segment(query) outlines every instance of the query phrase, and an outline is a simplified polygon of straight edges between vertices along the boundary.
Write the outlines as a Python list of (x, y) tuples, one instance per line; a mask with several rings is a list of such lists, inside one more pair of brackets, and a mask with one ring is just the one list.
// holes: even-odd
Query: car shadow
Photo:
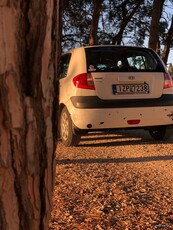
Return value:
[(89, 133), (85, 136), (82, 137), (80, 142), (78, 146), (75, 147), (101, 147), (105, 146), (106, 147), (117, 146), (134, 145), (153, 144), (166, 144), (173, 143), (173, 135), (169, 140), (165, 141), (159, 141), (153, 140), (151, 136), (149, 135), (148, 131), (142, 130), (138, 129), (140, 130), (124, 130), (118, 131), (98, 132), (93, 132)]
[(122, 158), (100, 158), (94, 159), (96, 158), (84, 159), (62, 159), (56, 160), (56, 164), (58, 165), (65, 164), (95, 164), (97, 163), (102, 164), (119, 163), (131, 163), (146, 162), (163, 161), (168, 161), (173, 160), (173, 156), (169, 155), (165, 155), (167, 156), (152, 156), (140, 157)]
[[(164, 144), (173, 144), (173, 136), (167, 141), (156, 141), (152, 139), (147, 131), (141, 130), (122, 130), (120, 131), (98, 132), (94, 132), (88, 133), (88, 135), (83, 137), (79, 145), (71, 148), (81, 148), (81, 152), (82, 151), (82, 147), (106, 147), (132, 145), (132, 146), (137, 145), (142, 145), (157, 144), (155, 145)], [(126, 158), (124, 157), (116, 158), (103, 158), (71, 159), (57, 159), (56, 162), (57, 165), (66, 164), (93, 164), (100, 163), (98, 164), (116, 163), (120, 164), (121, 163), (128, 163), (147, 162), (164, 161), (168, 161), (173, 160), (173, 155), (165, 155), (163, 156), (157, 155), (153, 156), (133, 157)], [(67, 147), (67, 148), (69, 152), (71, 147)], [(100, 144), (99, 141), (103, 141)]]

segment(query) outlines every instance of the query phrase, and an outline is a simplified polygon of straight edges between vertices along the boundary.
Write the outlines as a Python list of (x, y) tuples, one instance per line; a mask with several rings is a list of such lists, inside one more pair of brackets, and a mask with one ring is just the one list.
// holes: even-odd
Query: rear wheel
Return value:
[(80, 135), (75, 133), (75, 129), (74, 129), (70, 115), (66, 107), (65, 106), (62, 110), (60, 117), (60, 136), (62, 141), (65, 146), (74, 146), (78, 145), (79, 142), (81, 137)]
[(168, 126), (169, 127), (165, 126), (157, 126), (155, 127), (154, 127), (150, 129), (149, 128), (149, 132), (151, 136), (154, 140), (168, 140), (173, 134), (173, 128)]

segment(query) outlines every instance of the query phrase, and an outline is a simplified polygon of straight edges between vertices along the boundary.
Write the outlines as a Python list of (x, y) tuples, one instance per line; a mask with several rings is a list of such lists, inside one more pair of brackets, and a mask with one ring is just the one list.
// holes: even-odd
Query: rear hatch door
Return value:
[(107, 72), (101, 72), (99, 73), (92, 73), (92, 77), (93, 77), (96, 90), (96, 94), (99, 98), (107, 100), (112, 99), (129, 99), (158, 98), (162, 96), (163, 91), (164, 77), (163, 73), (147, 72), (148, 73), (140, 72), (115, 72), (111, 73)]
[(165, 71), (161, 61), (154, 51), (146, 48), (133, 47), (121, 46), (97, 46), (86, 49), (87, 65), (87, 71), (92, 74), (93, 79), (95, 84), (96, 92), (97, 96), (102, 99), (108, 100), (117, 99), (132, 99), (157, 98), (161, 97), (163, 92), (164, 78), (164, 73)]

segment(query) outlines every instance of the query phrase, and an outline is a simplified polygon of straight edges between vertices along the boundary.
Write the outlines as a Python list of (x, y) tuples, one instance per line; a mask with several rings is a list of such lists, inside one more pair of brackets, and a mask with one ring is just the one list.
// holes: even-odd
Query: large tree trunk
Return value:
[(51, 209), (51, 199), (53, 187), (54, 171), (55, 130), (53, 129), (55, 122), (55, 105), (54, 101), (56, 97), (55, 78), (56, 73), (54, 64), (55, 48), (52, 37), (53, 33), (53, 14), (57, 12), (55, 0), (32, 0), (28, 1), (24, 0), (10, 0), (2, 0), (0, 3), (0, 107), (0, 229), (7, 230), (27, 230), (48, 229), (48, 225)]

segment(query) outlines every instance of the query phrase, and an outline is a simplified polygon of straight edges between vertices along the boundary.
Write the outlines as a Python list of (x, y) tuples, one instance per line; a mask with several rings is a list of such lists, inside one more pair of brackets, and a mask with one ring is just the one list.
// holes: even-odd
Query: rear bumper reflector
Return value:
[(136, 120), (127, 120), (127, 123), (130, 125), (135, 125), (140, 123), (140, 120), (138, 119), (134, 119)]

